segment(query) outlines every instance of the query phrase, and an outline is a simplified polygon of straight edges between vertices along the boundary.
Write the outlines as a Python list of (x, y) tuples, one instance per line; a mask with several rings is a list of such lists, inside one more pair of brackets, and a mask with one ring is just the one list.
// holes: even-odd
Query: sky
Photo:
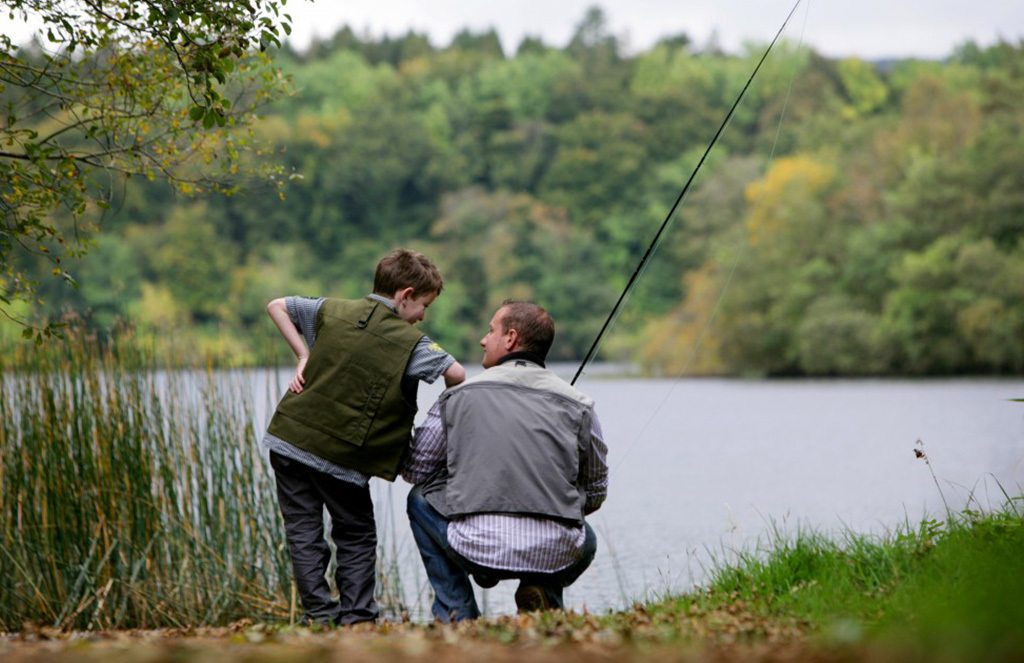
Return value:
[[(293, 45), (300, 49), (316, 36), (327, 38), (346, 23), (360, 33), (401, 35), (411, 28), (429, 35), (435, 45), (445, 45), (464, 26), (476, 31), (496, 28), (507, 53), (513, 53), (523, 36), (539, 36), (549, 45), (564, 46), (589, 7), (596, 4), (604, 10), (611, 33), (625, 38), (631, 52), (646, 50), (662, 36), (685, 33), (701, 45), (716, 31), (720, 45), (733, 52), (746, 40), (768, 42), (778, 29), (796, 0), (364, 0), (356, 3), (349, 0), (290, 0), (285, 9), (293, 16)], [(803, 0), (785, 34), (795, 41), (800, 39), (828, 57), (857, 56), (870, 59), (905, 56), (939, 58), (949, 55), (955, 46), (969, 39), (988, 46), (1001, 38), (1015, 42), (1024, 38), (1024, 0)]]
[[(446, 45), (460, 29), (497, 30), (507, 53), (512, 54), (523, 36), (535, 36), (556, 47), (564, 46), (589, 7), (596, 5), (604, 10), (610, 31), (624, 41), (628, 52), (644, 51), (664, 36), (686, 33), (698, 45), (707, 43), (713, 33), (724, 49), (735, 53), (744, 41), (767, 42), (775, 34), (796, 0), (360, 0), (288, 0), (285, 10), (293, 16), (292, 46), (302, 51), (314, 38), (328, 38), (346, 23), (360, 34), (400, 36), (410, 29), (427, 33), (436, 47)], [(1002, 38), (1016, 43), (1024, 38), (1024, 0), (802, 0), (785, 34), (794, 41), (802, 41), (824, 55), (832, 57), (858, 56), (867, 59), (899, 57), (943, 58), (968, 39), (987, 46)], [(14, 37), (29, 34), (20, 20), (11, 21), (5, 11), (0, 12), (0, 29)]]

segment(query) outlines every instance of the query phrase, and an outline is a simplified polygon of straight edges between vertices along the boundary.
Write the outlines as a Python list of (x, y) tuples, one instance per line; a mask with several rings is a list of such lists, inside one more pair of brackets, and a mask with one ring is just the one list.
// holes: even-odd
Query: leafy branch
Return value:
[(110, 190), (117, 180), (136, 176), (167, 181), (181, 193), (192, 194), (208, 190), (232, 193), (240, 176), (275, 174), (276, 166), (239, 160), (240, 150), (248, 145), (257, 107), (286, 90), (287, 81), (274, 71), (265, 50), (280, 46), (281, 35), (290, 33), (291, 16), (280, 11), (287, 0), (78, 0), (14, 0), (5, 3), (9, 15), (42, 20), (34, 43), (17, 48), (8, 36), (0, 36), (0, 303), (5, 316), (12, 300), (30, 300), (39, 285), (26, 277), (25, 262), (28, 256), (43, 256), (53, 263), (53, 274), (74, 283), (62, 266), (62, 257), (84, 255), (97, 228), (94, 220), (109, 206)]

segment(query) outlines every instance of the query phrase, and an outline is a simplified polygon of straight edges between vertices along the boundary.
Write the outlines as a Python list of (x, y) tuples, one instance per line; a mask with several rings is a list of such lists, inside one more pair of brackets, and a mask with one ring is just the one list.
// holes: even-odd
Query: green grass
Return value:
[(950, 515), (945, 521), (925, 520), (915, 527), (906, 526), (886, 536), (868, 536), (849, 532), (837, 538), (808, 530), (789, 537), (775, 534), (763, 549), (742, 553), (735, 563), (719, 566), (705, 589), (647, 607), (653, 615), (745, 615), (731, 627), (734, 637), (753, 642), (781, 629), (810, 635), (826, 646), (847, 645), (874, 646), (905, 651), (929, 658), (960, 660), (994, 656), (1007, 658), (1024, 655), (1024, 517), (1017, 497), (995, 512), (966, 511)]
[(1010, 657), (1024, 654), (1024, 522), (1019, 512), (1011, 509), (994, 515), (967, 514), (951, 523), (912, 573), (886, 597), (884, 613), (877, 626), (877, 632), (887, 640), (912, 643), (925, 643), (930, 651), (944, 655), (959, 654), (966, 656), (985, 654)]

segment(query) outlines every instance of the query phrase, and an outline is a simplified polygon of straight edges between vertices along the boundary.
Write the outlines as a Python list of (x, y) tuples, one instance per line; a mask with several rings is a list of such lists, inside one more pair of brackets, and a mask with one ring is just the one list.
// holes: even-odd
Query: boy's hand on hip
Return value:
[(289, 390), (295, 393), (300, 393), (303, 391), (303, 387), (305, 380), (303, 374), (306, 363), (308, 359), (308, 356), (302, 356), (299, 359), (295, 374), (289, 384)]

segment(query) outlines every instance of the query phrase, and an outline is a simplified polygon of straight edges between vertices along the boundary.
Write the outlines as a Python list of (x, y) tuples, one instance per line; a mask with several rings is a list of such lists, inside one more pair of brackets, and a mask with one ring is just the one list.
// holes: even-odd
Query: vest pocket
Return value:
[(306, 391), (284, 400), (278, 406), (279, 412), (307, 426), (338, 440), (360, 447), (366, 442), (370, 428), (387, 390), (389, 379), (385, 378), (366, 384), (365, 390), (358, 390), (362, 393), (349, 393), (344, 400), (335, 400), (319, 394), (315, 391)]

